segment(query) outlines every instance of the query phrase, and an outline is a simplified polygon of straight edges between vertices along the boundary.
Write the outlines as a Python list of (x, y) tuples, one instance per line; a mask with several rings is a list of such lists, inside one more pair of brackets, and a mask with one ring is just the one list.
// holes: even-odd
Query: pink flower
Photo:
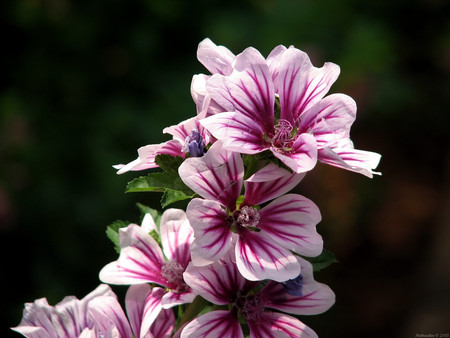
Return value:
[(191, 302), (195, 297), (190, 288), (185, 284), (182, 276), (190, 260), (190, 247), (193, 235), (193, 231), (188, 222), (184, 210), (168, 209), (161, 216), (160, 234), (162, 249), (149, 233), (157, 228), (151, 216), (147, 214), (141, 226), (131, 223), (128, 227), (120, 229), (120, 240), (121, 252), (118, 260), (108, 264), (100, 272), (100, 279), (106, 283), (113, 284), (132, 285), (146, 283), (155, 283), (168, 289), (160, 299), (161, 307), (165, 309), (178, 305)]
[(125, 300), (125, 304), (132, 329), (136, 337), (155, 338), (161, 338), (170, 337), (175, 327), (175, 317), (172, 309), (162, 309), (161, 299), (166, 294), (165, 290), (159, 287), (152, 287), (148, 284), (139, 284), (130, 286), (127, 292)]
[[(284, 281), (296, 277), (300, 272), (300, 266), (292, 251), (307, 256), (316, 256), (321, 253), (323, 246), (322, 237), (316, 232), (316, 224), (321, 221), (320, 211), (314, 203), (301, 195), (289, 194), (280, 197), (298, 184), (304, 175), (293, 174), (271, 163), (244, 181), (244, 167), (240, 154), (223, 149), (221, 142), (215, 142), (204, 157), (187, 159), (179, 168), (179, 174), (184, 183), (205, 199), (195, 198), (188, 205), (186, 214), (194, 231), (194, 239), (191, 250), (193, 264), (199, 266), (210, 264), (222, 258), (229, 250), (233, 250), (237, 265), (242, 275), (249, 280), (272, 279), (278, 281)], [(273, 199), (273, 201), (261, 208), (258, 206)], [(243, 185), (246, 193), (240, 197)]]
[[(23, 318), (19, 326), (11, 329), (29, 338), (39, 338), (48, 337), (53, 338), (66, 337), (70, 338), (81, 337), (87, 338), (114, 337), (132, 338), (134, 336), (142, 338), (161, 337), (168, 337), (168, 333), (173, 331), (175, 320), (172, 310), (153, 311), (152, 300), (160, 298), (162, 289), (158, 288), (151, 290), (148, 285), (138, 285), (130, 287), (126, 296), (126, 308), (131, 321), (131, 327), (115, 295), (108, 285), (102, 284), (81, 300), (72, 296), (66, 297), (54, 307), (49, 305), (45, 298), (38, 299), (31, 303), (25, 304)], [(160, 325), (165, 322), (164, 326)]]
[[(231, 75), (234, 67), (232, 66), (235, 56), (232, 52), (225, 47), (215, 45), (210, 39), (206, 38), (199, 45), (197, 51), (197, 59), (213, 74)], [(225, 110), (214, 101), (213, 101), (206, 91), (206, 82), (210, 76), (203, 74), (198, 74), (193, 76), (191, 87), (191, 94), (193, 99), (196, 104), (198, 117), (202, 118)]]
[[(196, 267), (190, 264), (184, 275), (186, 282), (200, 295), (207, 300), (220, 306), (228, 306), (228, 310), (215, 310), (194, 319), (184, 328), (181, 334), (181, 338), (194, 337), (244, 337), (239, 317), (243, 319), (250, 329), (250, 337), (317, 337), (314, 331), (297, 319), (286, 314), (305, 315), (319, 314), (327, 310), (334, 304), (335, 296), (329, 287), (314, 280), (310, 263), (298, 257), (302, 272), (302, 283), (298, 288), (301, 295), (293, 296), (286, 292), (282, 284), (269, 280), (266, 285), (258, 291), (258, 284), (244, 279), (240, 274), (235, 265), (229, 258), (229, 256), (211, 265), (203, 267)], [(278, 310), (285, 313), (276, 312), (272, 310)]]
[(188, 155), (192, 157), (201, 156), (206, 150), (206, 146), (210, 141), (209, 133), (200, 125), (197, 117), (195, 117), (182, 122), (177, 125), (165, 128), (162, 132), (172, 135), (173, 139), (163, 143), (144, 146), (138, 149), (138, 158), (127, 164), (120, 164), (113, 167), (118, 170), (117, 174), (121, 174), (130, 171), (138, 171), (152, 168), (156, 168), (159, 166), (155, 163), (155, 159), (158, 154), (168, 154), (174, 156), (184, 157)]
[[(323, 98), (341, 71), (338, 66), (332, 63), (325, 63), (322, 68), (317, 68), (312, 65), (307, 54), (293, 47), (277, 46), (266, 59), (255, 48), (248, 48), (234, 58), (230, 66), (222, 67), (212, 67), (215, 63), (222, 64), (222, 55), (218, 53), (216, 63), (211, 59), (204, 63), (214, 73), (210, 78), (203, 78), (205, 90), (202, 111), (210, 112), (200, 121), (217, 139), (222, 140), (226, 149), (247, 154), (254, 154), (269, 150), (296, 173), (306, 172), (314, 167), (318, 159), (326, 163), (359, 172), (370, 177), (380, 158), (379, 154), (371, 153), (368, 160), (364, 157), (359, 156), (358, 151), (343, 157), (337, 152), (333, 150), (340, 141), (349, 138), (350, 128), (356, 116), (356, 104), (352, 98), (343, 94), (333, 94)], [(214, 103), (214, 109), (205, 108), (206, 102)], [(222, 112), (218, 112), (217, 107), (222, 107)], [(202, 87), (197, 83), (197, 89)], [(209, 52), (212, 58), (214, 53)]]

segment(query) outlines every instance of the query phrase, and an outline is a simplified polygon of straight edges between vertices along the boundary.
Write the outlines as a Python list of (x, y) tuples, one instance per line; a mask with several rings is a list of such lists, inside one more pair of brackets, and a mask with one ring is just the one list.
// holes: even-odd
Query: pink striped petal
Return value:
[[(47, 337), (51, 338), (64, 337), (97, 337), (98, 333), (96, 328), (88, 329), (93, 327), (94, 323), (88, 310), (91, 302), (96, 299), (103, 299), (107, 302), (111, 299), (116, 299), (116, 296), (108, 285), (102, 284), (93, 291), (80, 300), (73, 296), (67, 296), (54, 307), (48, 304), (45, 298), (38, 299), (31, 303), (26, 303), (23, 313), (23, 317), (19, 325), (11, 329), (29, 338), (38, 338)], [(114, 323), (110, 322), (109, 328), (115, 328)], [(115, 309), (120, 312), (122, 309)]]
[(267, 65), (268, 63), (269, 70), (272, 75), (272, 80), (273, 78), (274, 83), (277, 83), (276, 79), (278, 76), (281, 67), (280, 62), (282, 54), (288, 49), (284, 45), (279, 45), (272, 50), (266, 59)]
[(316, 232), (316, 225), (321, 219), (320, 211), (316, 205), (310, 200), (300, 195), (292, 194), (287, 194), (278, 198), (260, 210), (260, 214), (261, 218), (258, 227), (267, 234), (275, 241), (282, 245), (283, 247), (305, 256), (317, 256), (322, 252), (323, 246), (323, 242), (322, 237)]
[(229, 260), (221, 260), (213, 264), (203, 267), (196, 267), (191, 263), (186, 270), (184, 274), (185, 281), (198, 295), (215, 304), (221, 305), (225, 305), (229, 303), (231, 297), (232, 297), (240, 292), (244, 285), (245, 281), (238, 270), (235, 264)]
[(106, 297), (98, 297), (89, 302), (88, 310), (92, 317), (95, 323), (95, 325), (101, 333), (103, 337), (116, 337), (131, 338), (133, 337), (132, 332), (127, 319), (116, 297), (108, 296)]
[(168, 309), (175, 306), (192, 302), (196, 296), (193, 292), (189, 291), (187, 292), (179, 292), (181, 293), (169, 291), (163, 296), (162, 301), (162, 305), (163, 309)]
[(144, 338), (151, 326), (160, 313), (162, 308), (161, 303), (161, 299), (165, 292), (163, 288), (156, 287), (152, 289), (149, 284), (131, 285), (126, 294), (125, 302), (127, 313), (131, 326), (132, 330), (136, 337)]
[(262, 230), (261, 232), (247, 231), (245, 234), (240, 236), (235, 249), (237, 266), (242, 275), (247, 279), (252, 281), (259, 280), (270, 279), (278, 281), (283, 281), (297, 277), (300, 273), (300, 265), (294, 255), (288, 250), (273, 240), (266, 234)]
[(252, 120), (257, 124), (261, 126), (264, 131), (269, 133), (273, 131), (274, 123), (274, 104), (275, 94), (273, 84), (269, 70), (264, 57), (255, 49), (250, 47), (237, 56), (235, 61), (233, 73), (226, 77), (218, 75), (214, 75), (208, 80), (206, 85), (207, 91), (215, 101), (229, 112), (238, 111)]
[[(182, 145), (184, 145), (186, 138), (190, 136), (193, 129), (195, 129), (201, 134), (204, 139), (206, 136), (203, 126), (199, 122), (198, 117), (194, 117), (187, 120), (181, 122), (177, 125), (167, 127), (163, 129), (163, 133), (170, 134), (173, 136), (174, 140), (179, 142)], [(205, 139), (205, 144), (209, 144), (209, 138)]]
[(78, 328), (78, 317), (76, 317), (71, 321), (74, 323), (68, 323), (70, 328), (66, 329), (59, 323), (55, 323), (52, 319), (54, 311), (53, 306), (49, 305), (47, 299), (41, 298), (42, 299), (37, 299), (32, 303), (26, 303), (23, 312), (23, 317), (20, 323), (17, 327), (11, 329), (29, 338), (36, 338), (45, 337), (56, 338), (65, 334), (65, 332), (74, 333)]
[(314, 338), (318, 337), (314, 331), (296, 318), (284, 314), (271, 312), (262, 312), (259, 321), (252, 321), (248, 322), (250, 330), (250, 336), (256, 338), (276, 338), (280, 337), (305, 338)]
[(200, 119), (219, 113), (226, 111), (226, 110), (213, 100), (206, 90), (206, 82), (210, 77), (203, 74), (197, 74), (199, 75), (194, 75), (191, 84), (191, 95), (196, 105), (197, 111), (197, 117)]
[(210, 101), (210, 97), (206, 92), (206, 82), (209, 76), (202, 74), (197, 74), (193, 76), (191, 83), (191, 94), (192, 98), (196, 105), (197, 115), (199, 118), (203, 118), (206, 116), (206, 112)]
[[(91, 329), (87, 328), (85, 329), (84, 329), (78, 337), (79, 338), (97, 338), (97, 333), (94, 328)], [(41, 338), (46, 336), (42, 335), (38, 337)], [(26, 336), (31, 338), (34, 336), (30, 336), (26, 335)]]
[(381, 158), (380, 154), (374, 152), (359, 150), (351, 148), (334, 148), (326, 147), (318, 151), (318, 157), (321, 162), (337, 167), (362, 174), (368, 177), (372, 178), (374, 174), (381, 175), (381, 173), (373, 171), (378, 165)]
[(143, 220), (142, 218), (141, 228), (148, 233), (149, 233), (152, 231), (154, 231), (159, 232), (152, 216), (148, 213), (147, 212), (144, 216)]
[(280, 196), (286, 193), (295, 187), (302, 180), (305, 175), (304, 173), (300, 174), (292, 174), (287, 170), (278, 166), (274, 163), (270, 163), (262, 169), (250, 177), (244, 182), (245, 188), (245, 195), (243, 205), (258, 205)]
[(165, 143), (160, 143), (162, 144), (149, 145), (142, 147), (138, 148), (138, 158), (132, 161), (125, 165), (123, 164), (115, 165), (114, 168), (119, 169), (117, 174), (121, 174), (130, 171), (136, 171), (159, 167), (155, 164), (155, 158)]
[(240, 113), (232, 112), (226, 112), (224, 113), (220, 113), (201, 120), (201, 123), (213, 136), (222, 141), (224, 148), (225, 148), (231, 151), (248, 154), (254, 154), (263, 151), (268, 148), (268, 147), (264, 139), (264, 133), (260, 125), (256, 124), (254, 120)]
[(356, 102), (350, 97), (343, 94), (333, 94), (326, 97), (303, 114), (301, 120), (299, 127), (300, 130), (307, 131), (313, 134), (316, 139), (318, 148), (322, 148), (328, 145), (335, 143), (341, 139), (349, 137), (350, 128), (356, 117)]
[(339, 66), (332, 63), (325, 63), (322, 68), (317, 68), (313, 66), (307, 54), (295, 48), (289, 48), (278, 56), (280, 68), (278, 75), (274, 79), (275, 90), (278, 94), (280, 98), (281, 112), (281, 118), (292, 122), (296, 120), (300, 115), (322, 99), (325, 95), (338, 76), (340, 71)]
[(286, 165), (296, 173), (302, 173), (313, 169), (317, 162), (317, 147), (316, 142), (314, 136), (306, 133), (303, 133), (298, 136), (293, 145), (293, 148), (290, 152), (286, 153), (278, 151), (276, 148), (272, 147), (271, 149), (275, 157), (279, 159)]
[(121, 174), (130, 171), (138, 171), (158, 167), (155, 162), (155, 157), (159, 154), (168, 154), (174, 156), (182, 156), (185, 154), (181, 152), (182, 145), (180, 142), (171, 140), (160, 144), (151, 145), (143, 146), (138, 149), (138, 158), (125, 165), (121, 164), (113, 166), (114, 168), (119, 169), (117, 174)]
[(301, 315), (313, 315), (325, 312), (335, 303), (335, 296), (332, 290), (327, 285), (314, 281), (313, 274), (312, 265), (304, 259), (297, 257), (301, 266), (301, 271), (303, 278), (302, 296), (292, 296), (287, 293), (281, 283), (269, 282), (260, 292), (270, 299), (270, 304), (267, 304), (268, 307), (292, 314)]
[(219, 337), (224, 338), (243, 338), (244, 336), (239, 322), (235, 315), (228, 311), (222, 310), (217, 310), (205, 314), (192, 320), (183, 330), (181, 334), (181, 338), (215, 338)]
[(196, 265), (200, 266), (209, 264), (216, 261), (225, 255), (230, 249), (232, 242), (232, 234), (226, 221), (227, 214), (223, 209), (220, 203), (215, 201), (198, 199), (193, 199), (189, 204), (187, 208), (187, 216), (190, 221), (191, 225), (194, 230), (194, 240), (191, 247), (192, 262)]
[(174, 313), (172, 309), (163, 309), (158, 316), (153, 324), (150, 328), (150, 333), (148, 338), (167, 338), (172, 337), (172, 333), (175, 327), (175, 318)]
[(220, 74), (227, 75), (231, 74), (232, 70), (232, 63), (235, 57), (233, 53), (224, 46), (218, 46), (213, 43), (209, 38), (205, 38), (199, 45), (197, 51), (197, 57), (200, 62), (213, 74)]
[(203, 157), (189, 158), (185, 160), (179, 168), (179, 174), (184, 183), (201, 196), (205, 198), (218, 201), (231, 210), (235, 208), (236, 201), (240, 194), (243, 180), (244, 168), (242, 160), (239, 154), (225, 150), (220, 142), (215, 142)]
[(161, 268), (164, 263), (164, 258), (160, 247), (152, 237), (137, 225), (131, 224), (130, 226), (120, 229), (120, 240), (121, 252), (118, 260), (107, 265), (100, 271), (100, 279), (106, 283), (115, 284), (123, 284), (128, 285), (139, 284), (147, 282), (153, 282), (161, 285), (166, 286), (167, 282), (161, 275)]
[(168, 260), (175, 260), (185, 268), (188, 264), (190, 260), (190, 244), (193, 238), (193, 230), (191, 227), (184, 211), (179, 209), (168, 209), (162, 214), (160, 228), (161, 244), (162, 242), (163, 251)]

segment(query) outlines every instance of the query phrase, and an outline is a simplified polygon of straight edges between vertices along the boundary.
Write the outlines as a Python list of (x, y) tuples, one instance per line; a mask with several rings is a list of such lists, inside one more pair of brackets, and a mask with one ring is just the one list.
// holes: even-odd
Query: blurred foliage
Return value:
[(293, 45), (309, 53), (316, 67), (328, 61), (340, 64), (342, 72), (332, 91), (350, 94), (358, 103), (358, 118), (352, 131), (356, 147), (382, 153), (381, 177), (373, 180), (319, 165), (301, 184), (299, 191), (314, 200), (322, 210), (323, 220), (320, 226), (328, 248), (335, 253), (340, 262), (318, 274), (317, 279), (328, 283), (337, 293), (337, 305), (326, 314), (304, 319), (323, 337), (364, 337), (399, 336), (407, 326), (420, 292), (420, 266), (424, 261), (433, 236), (438, 233), (444, 187), (448, 183), (449, 119), (450, 22), (448, 18), (448, 3), (443, 0), (388, 1), (328, 0), (265, 0), (227, 1), (137, 0), (133, 1), (7, 0), (0, 4), (3, 53), (0, 106), (0, 226), (4, 267), (2, 275), (2, 316), (5, 327), (17, 325), (20, 320), (23, 303), (45, 296), (52, 305), (71, 293), (81, 298), (98, 284), (98, 270), (117, 256), (105, 235), (106, 226), (117, 219), (139, 220), (137, 200), (158, 209), (160, 194), (123, 194), (127, 182), (140, 175), (131, 173), (117, 176), (110, 165), (132, 161), (139, 146), (168, 140), (161, 130), (192, 116), (196, 112), (189, 90), (192, 74), (207, 72), (196, 59), (197, 45), (205, 36), (237, 53), (251, 45), (266, 55), (278, 44)]

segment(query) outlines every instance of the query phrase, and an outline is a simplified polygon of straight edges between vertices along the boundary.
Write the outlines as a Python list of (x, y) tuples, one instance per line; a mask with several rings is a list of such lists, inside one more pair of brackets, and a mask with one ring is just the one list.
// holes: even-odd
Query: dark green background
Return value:
[[(337, 294), (337, 304), (324, 315), (302, 318), (322, 337), (413, 337), (417, 334), (450, 332), (449, 262), (449, 116), (450, 25), (446, 1), (275, 0), (219, 1), (146, 0), (129, 1), (11, 0), (0, 4), (2, 47), (0, 107), (0, 174), (1, 298), (2, 337), (12, 333), (7, 328), (20, 322), (23, 304), (44, 296), (54, 305), (66, 295), (84, 296), (98, 285), (98, 270), (117, 257), (104, 233), (106, 226), (118, 218), (138, 222), (137, 201), (158, 208), (159, 194), (123, 194), (126, 183), (140, 173), (117, 175), (110, 165), (134, 160), (137, 147), (167, 140), (161, 129), (193, 116), (195, 108), (190, 96), (191, 75), (207, 71), (196, 59), (197, 44), (207, 36), (237, 54), (250, 45), (266, 55), (278, 44), (291, 45), (308, 52), (317, 67), (329, 60), (341, 66), (341, 75), (330, 91), (350, 94), (358, 102), (358, 118), (351, 131), (356, 147), (382, 153), (381, 176), (371, 179), (320, 164), (301, 183), (297, 191), (314, 200), (322, 211), (323, 219), (318, 228), (325, 240), (325, 246), (336, 254), (341, 262), (316, 275), (317, 280), (328, 283)], [(114, 288), (121, 294), (124, 288)]]

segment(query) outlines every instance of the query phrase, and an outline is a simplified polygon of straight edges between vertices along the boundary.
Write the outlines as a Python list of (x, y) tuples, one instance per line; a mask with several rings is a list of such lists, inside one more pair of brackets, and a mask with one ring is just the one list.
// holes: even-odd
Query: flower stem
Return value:
[(243, 159), (244, 160), (245, 168), (244, 180), (247, 179), (257, 171), (258, 158), (255, 156), (250, 155), (246, 155)]
[(199, 314), (206, 306), (210, 305), (208, 301), (207, 301), (203, 298), (199, 296), (197, 296), (192, 303), (190, 303), (185, 312), (179, 323), (179, 327), (181, 327)]

